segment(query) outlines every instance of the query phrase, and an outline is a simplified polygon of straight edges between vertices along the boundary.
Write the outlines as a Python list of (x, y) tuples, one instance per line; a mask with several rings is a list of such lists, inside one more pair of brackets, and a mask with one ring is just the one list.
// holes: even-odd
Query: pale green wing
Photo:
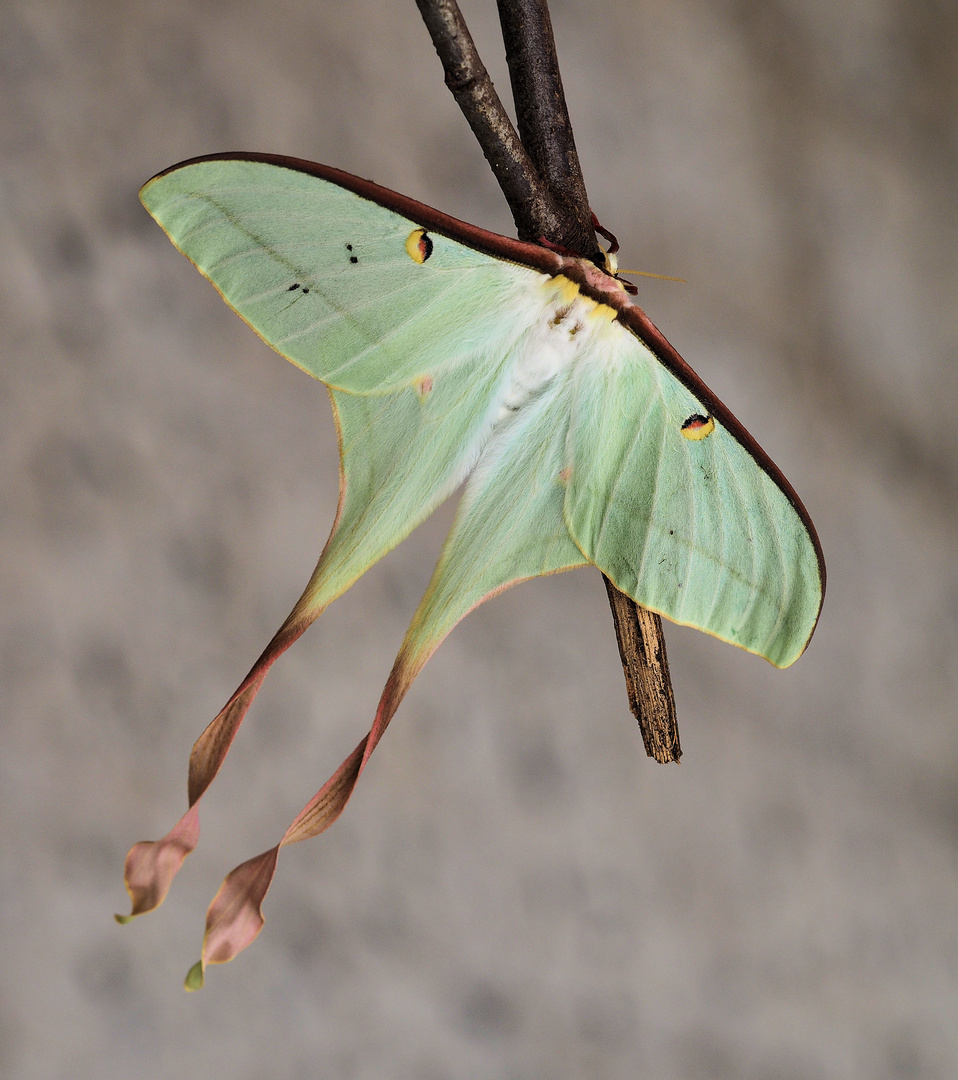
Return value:
[(487, 598), (520, 581), (585, 565), (590, 561), (573, 542), (565, 520), (566, 476), (564, 469), (569, 426), (572, 372), (566, 371), (558, 374), (548, 388), (524, 407), (488, 443), (465, 488), (454, 523), (433, 578), (405, 637), (402, 653), (417, 671), (458, 621)]
[(290, 825), (279, 844), (230, 872), (210, 906), (201, 960), (190, 971), (188, 987), (201, 986), (206, 964), (227, 962), (252, 942), (263, 926), (261, 905), (272, 880), (280, 847), (323, 833), (342, 813), (362, 770), (417, 674), (451, 629), (478, 604), (520, 580), (582, 566), (588, 562), (571, 539), (564, 518), (565, 481), (564, 466), (569, 422), (570, 372), (559, 374), (548, 388), (508, 420), (490, 440), (468, 482), (432, 581), (409, 627), (382, 696), (371, 731)]
[(541, 272), (477, 252), (438, 233), (428, 235), (411, 219), (324, 178), (263, 161), (209, 160), (180, 166), (150, 181), (141, 192), (144, 203), (176, 244), (271, 346), (330, 385), (341, 445), (340, 506), (328, 541), (304, 594), (228, 702), (195, 743), (190, 761), (188, 813), (164, 839), (135, 845), (128, 856), (126, 877), (135, 915), (161, 903), (173, 877), (199, 837), (196, 804), (216, 774), (271, 664), (339, 594), (414, 529), (467, 476), (500, 415), (509, 362), (541, 311)]
[(502, 378), (511, 356), (540, 312), (539, 286), (546, 278), (537, 271), (495, 258), (434, 232), (426, 234), (415, 221), (324, 177), (266, 161), (211, 159), (179, 166), (145, 184), (140, 197), (177, 247), (190, 258), (230, 304), (274, 349), (332, 387), (340, 434), (342, 485), (340, 511), (324, 555), (295, 614), (297, 621), (320, 610), (419, 524), (465, 478), (500, 412)]
[(569, 483), (565, 511), (571, 534), (588, 558), (638, 604), (763, 656), (779, 667), (789, 666), (802, 652), (815, 626), (823, 595), (818, 550), (806, 525), (788, 494), (732, 432), (728, 423), (670, 372), (637, 336), (617, 322), (610, 325), (604, 345), (580, 356), (575, 372), (568, 449)]
[(265, 161), (211, 159), (180, 166), (149, 181), (140, 192), (143, 203), (176, 245), (218, 289), (228, 304), (275, 350), (328, 385), (355, 392), (383, 393), (460, 366), (476, 349), (503, 354), (503, 345), (523, 330), (514, 320), (493, 315), (513, 308), (519, 293), (542, 275), (430, 232), (428, 258), (414, 259), (417, 222), (320, 176)]

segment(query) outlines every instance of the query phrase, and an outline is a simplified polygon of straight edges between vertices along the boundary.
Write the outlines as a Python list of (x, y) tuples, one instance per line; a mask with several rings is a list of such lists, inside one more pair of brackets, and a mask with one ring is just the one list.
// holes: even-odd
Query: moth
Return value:
[(316, 163), (262, 154), (231, 154), (192, 159), (155, 176), (140, 192), (147, 210), (227, 302), (271, 347), (328, 387), (340, 443), (340, 498), (330, 536), (303, 595), (235, 693), (194, 745), (189, 768), (189, 810), (166, 838), (137, 844), (127, 857), (126, 883), (136, 915), (158, 906), (199, 835), (198, 802), (215, 776), (269, 667), (331, 603), (463, 484), (463, 495), (437, 568), (402, 643), (369, 733), (294, 821), (277, 846), (232, 871), (209, 909), (202, 958), (191, 970), (186, 985), (201, 986), (206, 963), (227, 961), (252, 942), (264, 923), (260, 908), (282, 846), (320, 833), (340, 815), (361, 771), (411, 683), (453, 626), (477, 605), (519, 581), (592, 563), (636, 603), (787, 667), (803, 652), (817, 623), (826, 575), (819, 540), (802, 503), (778, 468), (629, 297), (608, 256), (602, 265), (482, 230), (358, 177)]

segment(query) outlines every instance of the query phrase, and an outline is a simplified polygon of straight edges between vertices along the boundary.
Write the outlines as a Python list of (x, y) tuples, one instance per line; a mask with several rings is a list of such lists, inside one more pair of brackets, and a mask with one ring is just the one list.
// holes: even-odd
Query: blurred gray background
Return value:
[[(685, 755), (679, 768), (649, 761), (629, 710), (600, 576), (584, 570), (522, 585), (473, 613), (440, 649), (404, 703), (340, 823), (321, 840), (284, 850), (258, 943), (189, 996), (180, 985), (200, 946), (205, 908), (228, 868), (267, 847), (364, 732), (452, 516), (446, 507), (337, 603), (275, 667), (203, 809), (204, 836), (161, 910), (121, 930), (110, 917), (128, 906), (120, 874), (129, 844), (166, 831), (184, 810), (187, 753), (298, 597), (324, 541), (337, 503), (335, 429), (324, 390), (270, 352), (219, 300), (140, 208), (135, 192), (153, 173), (192, 154), (245, 149), (288, 153), (340, 166), (500, 232), (513, 230), (503, 199), (451, 97), (413, 2), (5, 0), (0, 9), (0, 486), (0, 929), (0, 1075), (18, 1078), (542, 1078), (694, 1080), (952, 1078), (958, 1069), (958, 646), (956, 350), (958, 335), (958, 7), (950, 0), (552, 0), (559, 55), (593, 207), (622, 242), (624, 266), (687, 277), (688, 285), (642, 280), (639, 302), (785, 470), (817, 523), (829, 565), (829, 594), (809, 652), (787, 673), (691, 630), (666, 628)], [(463, 5), (500, 92), (509, 91), (492, 0)]]

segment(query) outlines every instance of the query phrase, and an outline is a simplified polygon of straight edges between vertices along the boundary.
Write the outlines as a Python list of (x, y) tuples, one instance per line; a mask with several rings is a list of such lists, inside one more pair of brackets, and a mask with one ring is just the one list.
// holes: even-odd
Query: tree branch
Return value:
[(660, 763), (678, 762), (682, 754), (674, 700), (660, 616), (638, 605), (626, 594), (619, 591), (607, 577), (603, 575), (612, 612), (631, 712), (638, 721), (647, 754)]
[(576, 241), (563, 245), (587, 259), (599, 254), (588, 197), (566, 107), (549, 12), (546, 0), (497, 0), (515, 106), (519, 136), (540, 176), (575, 227)]
[[(547, 0), (497, 0), (521, 137), (517, 134), (480, 58), (455, 0), (416, 0), (445, 72), (445, 80), (471, 126), (509, 204), (520, 239), (535, 241), (544, 238), (586, 259), (601, 260), (559, 72)], [(675, 708), (660, 617), (640, 607), (603, 575), (610, 601), (631, 711), (640, 725), (647, 753), (660, 762), (678, 761), (681, 754)]]
[(446, 83), (471, 127), (511, 209), (520, 239), (536, 243), (543, 235), (556, 243), (562, 243), (564, 217), (549, 189), (541, 180), (537, 169), (522, 143), (477, 51), (456, 0), (415, 0), (443, 66)]

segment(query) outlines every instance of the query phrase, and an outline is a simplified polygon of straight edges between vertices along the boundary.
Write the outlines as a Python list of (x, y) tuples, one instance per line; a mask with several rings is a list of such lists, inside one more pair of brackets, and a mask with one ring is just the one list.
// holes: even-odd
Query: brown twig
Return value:
[(520, 239), (536, 242), (543, 237), (570, 250), (578, 250), (570, 245), (577, 237), (567, 234), (568, 212), (558, 205), (548, 186), (544, 183), (510, 119), (479, 56), (456, 0), (415, 0), (443, 66), (446, 83), (471, 127), (510, 207)]
[(519, 136), (540, 176), (570, 221), (575, 223), (576, 240), (563, 245), (582, 256), (589, 258), (599, 255), (588, 197), (565, 103), (547, 0), (497, 0), (516, 113)]
[(647, 754), (660, 763), (679, 762), (681, 749), (673, 694), (660, 616), (638, 605), (626, 594), (619, 591), (607, 577), (603, 575), (612, 612), (631, 711), (638, 721)]
[[(416, 0), (445, 72), (445, 80), (471, 126), (509, 204), (520, 238), (535, 241), (543, 238), (585, 258), (602, 262), (561, 83), (547, 0), (497, 0), (519, 126), (517, 134), (484, 67), (455, 0)], [(639, 723), (647, 752), (659, 762), (678, 761), (681, 754), (675, 708), (660, 617), (636, 605), (603, 575), (610, 601), (631, 710)]]

